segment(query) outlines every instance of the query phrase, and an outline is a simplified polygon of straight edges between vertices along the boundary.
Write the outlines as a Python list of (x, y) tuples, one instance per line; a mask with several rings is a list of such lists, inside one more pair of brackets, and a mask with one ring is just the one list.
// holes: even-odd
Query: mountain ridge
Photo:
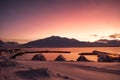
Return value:
[(89, 42), (81, 41), (71, 38), (73, 39), (71, 39), (64, 37), (54, 36), (50, 36), (52, 37), (43, 38), (45, 39), (40, 39), (28, 42), (28, 43), (22, 45), (22, 47), (113, 47), (120, 46), (120, 41), (114, 40), (106, 40), (106, 43), (102, 42), (102, 40), (99, 40), (95, 42)]
[(113, 40), (101, 39), (97, 41), (93, 42), (90, 42), (80, 41), (73, 38), (70, 39), (65, 37), (55, 36), (51, 36), (43, 39), (40, 39), (32, 41), (29, 42), (24, 44), (20, 44), (16, 42), (5, 42), (1, 40), (0, 41), (0, 49), (13, 48), (34, 48), (39, 47), (37, 48), (42, 47), (120, 47), (120, 40)]
[(16, 42), (5, 42), (1, 40), (0, 41), (0, 49), (13, 48), (17, 48), (20, 44)]

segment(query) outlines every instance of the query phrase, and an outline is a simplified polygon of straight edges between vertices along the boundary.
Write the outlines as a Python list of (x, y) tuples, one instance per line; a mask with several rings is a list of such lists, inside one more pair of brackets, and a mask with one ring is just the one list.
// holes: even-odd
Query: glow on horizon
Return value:
[[(0, 39), (4, 40), (5, 41), (15, 41), (23, 43), (26, 42), (39, 39), (45, 38), (53, 35), (58, 36), (72, 38), (74, 38), (81, 41), (95, 41), (103, 38), (107, 39), (111, 39), (107, 37), (112, 34), (119, 33), (120, 31), (120, 1), (118, 0), (104, 0), (100, 2), (99, 0), (83, 0), (75, 1), (73, 2), (67, 1), (63, 3), (62, 1), (54, 1), (50, 3), (49, 1), (47, 2), (42, 1), (40, 2), (38, 1), (37, 3), (37, 0), (32, 3), (33, 0), (30, 0), (29, 3), (26, 1), (23, 3), (22, 1), (18, 0), (18, 2), (17, 2), (13, 0), (13, 3), (8, 0), (9, 4), (5, 3), (1, 5), (2, 9), (2, 14), (0, 14), (1, 19), (0, 20), (2, 22), (0, 25)], [(91, 36), (93, 35), (98, 35), (96, 36)]]

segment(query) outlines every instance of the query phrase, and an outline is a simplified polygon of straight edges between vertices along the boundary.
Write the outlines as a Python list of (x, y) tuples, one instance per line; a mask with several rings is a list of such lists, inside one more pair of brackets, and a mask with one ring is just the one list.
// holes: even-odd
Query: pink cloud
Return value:
[(109, 36), (111, 38), (120, 38), (120, 33), (116, 33)]

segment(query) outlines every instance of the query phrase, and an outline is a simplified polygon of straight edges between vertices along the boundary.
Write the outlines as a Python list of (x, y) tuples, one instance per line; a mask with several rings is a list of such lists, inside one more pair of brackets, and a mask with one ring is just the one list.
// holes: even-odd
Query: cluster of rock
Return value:
[[(46, 61), (47, 60), (44, 55), (40, 54), (36, 54), (38, 55), (33, 56), (32, 60), (33, 60)], [(84, 56), (82, 55), (78, 57), (77, 61), (85, 62), (89, 62), (89, 60)], [(53, 61), (66, 61), (65, 57), (64, 56), (60, 54), (61, 55), (58, 55), (56, 59)]]
[(99, 54), (98, 56), (98, 60), (96, 61), (101, 62), (112, 62), (112, 58), (111, 60), (110, 56), (103, 54)]
[[(105, 52), (101, 52), (101, 51), (94, 50), (94, 51), (91, 52), (93, 53), (82, 53), (78, 54), (80, 55), (77, 59), (76, 61), (84, 62), (88, 62), (91, 61), (87, 59), (84, 55), (97, 55), (98, 57), (97, 61), (100, 62), (120, 62), (120, 55), (116, 54), (114, 54), (118, 56), (116, 57), (117, 56), (114, 57), (110, 55), (114, 55), (113, 54)], [(9, 49), (7, 50), (6, 48), (5, 50), (1, 50), (0, 53), (0, 59), (6, 59), (10, 58), (15, 59), (17, 55), (18, 56), (25, 54), (24, 52), (21, 52), (21, 49)], [(44, 55), (40, 54), (36, 54), (38, 55), (33, 56), (32, 60), (46, 61), (47, 60)], [(53, 61), (66, 61), (65, 57), (64, 56), (60, 54), (61, 55), (57, 55), (59, 56)], [(3, 53), (8, 53), (6, 54), (10, 53), (12, 55), (13, 54), (13, 55), (14, 56), (6, 55)], [(13, 53), (16, 53), (17, 51), (17, 54), (14, 54)]]
[[(33, 56), (32, 60), (33, 60), (46, 61), (47, 60), (44, 55), (40, 54), (36, 54), (38, 55)], [(66, 60), (63, 55), (59, 55), (55, 60), (56, 61), (66, 61)]]
[[(86, 52), (88, 53), (84, 52), (86, 53), (80, 53), (78, 54), (82, 56), (83, 55), (97, 55), (98, 59), (96, 60), (99, 62), (120, 62), (120, 55), (118, 54), (114, 54), (106, 52), (104, 52), (95, 50), (91, 52)], [(83, 58), (82, 60), (87, 61), (89, 61)], [(79, 59), (78, 58), (78, 60), (79, 60)]]
[(109, 53), (97, 51), (93, 51), (94, 54), (97, 54), (98, 58), (98, 60), (96, 61), (101, 62), (120, 62), (120, 56), (114, 57), (110, 56)]
[(98, 62), (120, 62), (120, 57), (112, 57), (108, 55), (104, 54), (99, 54), (98, 57)]
[[(22, 70), (22, 71), (18, 71), (14, 73), (18, 76), (23, 78), (23, 79), (25, 79), (25, 80), (27, 79), (27, 80), (37, 80), (38, 78), (48, 78), (51, 77), (54, 75), (48, 68), (28, 69), (28, 70)], [(45, 79), (45, 80), (47, 80)], [(40, 80), (41, 80), (41, 79)], [(43, 80), (43, 79), (42, 79)]]
[(20, 56), (18, 55), (17, 54), (23, 50), (19, 49), (2, 49), (4, 50), (0, 50), (0, 59), (4, 58), (2, 59), (7, 58), (14, 58), (14, 60), (16, 56)]
[(0, 67), (10, 67), (19, 65), (19, 63), (13, 60), (9, 59), (5, 59), (2, 61), (0, 61)]

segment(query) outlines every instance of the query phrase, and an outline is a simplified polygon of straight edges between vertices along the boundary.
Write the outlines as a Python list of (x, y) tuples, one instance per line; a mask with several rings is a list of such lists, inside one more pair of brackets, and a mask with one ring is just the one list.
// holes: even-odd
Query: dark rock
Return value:
[(86, 62), (90, 61), (84, 56), (82, 55), (78, 57), (77, 61)]
[(117, 57), (112, 57), (113, 62), (120, 62), (120, 57), (119, 56)]
[(19, 63), (13, 60), (9, 59), (6, 59), (0, 62), (0, 67), (11, 67), (14, 66), (12, 67), (19, 65)]
[(44, 55), (40, 54), (36, 54), (38, 55), (33, 56), (32, 60), (35, 60), (46, 61), (46, 57), (45, 59)]
[(98, 62), (113, 62), (112, 58), (109, 56), (105, 54), (99, 54), (98, 57)]
[[(53, 73), (52, 72), (47, 69), (49, 68), (42, 68), (38, 69), (33, 69), (20, 71), (15, 72), (16, 75), (21, 78), (31, 80), (37, 80), (37, 78), (49, 78), (49, 77), (53, 76)], [(40, 79), (40, 80), (41, 80), (42, 79)]]
[(60, 55), (54, 60), (57, 61), (65, 61), (67, 60), (63, 57), (65, 56)]
[(17, 56), (21, 56), (26, 53), (22, 52), (21, 52), (16, 54), (15, 54), (10, 57), (10, 58), (15, 59), (16, 59)]

